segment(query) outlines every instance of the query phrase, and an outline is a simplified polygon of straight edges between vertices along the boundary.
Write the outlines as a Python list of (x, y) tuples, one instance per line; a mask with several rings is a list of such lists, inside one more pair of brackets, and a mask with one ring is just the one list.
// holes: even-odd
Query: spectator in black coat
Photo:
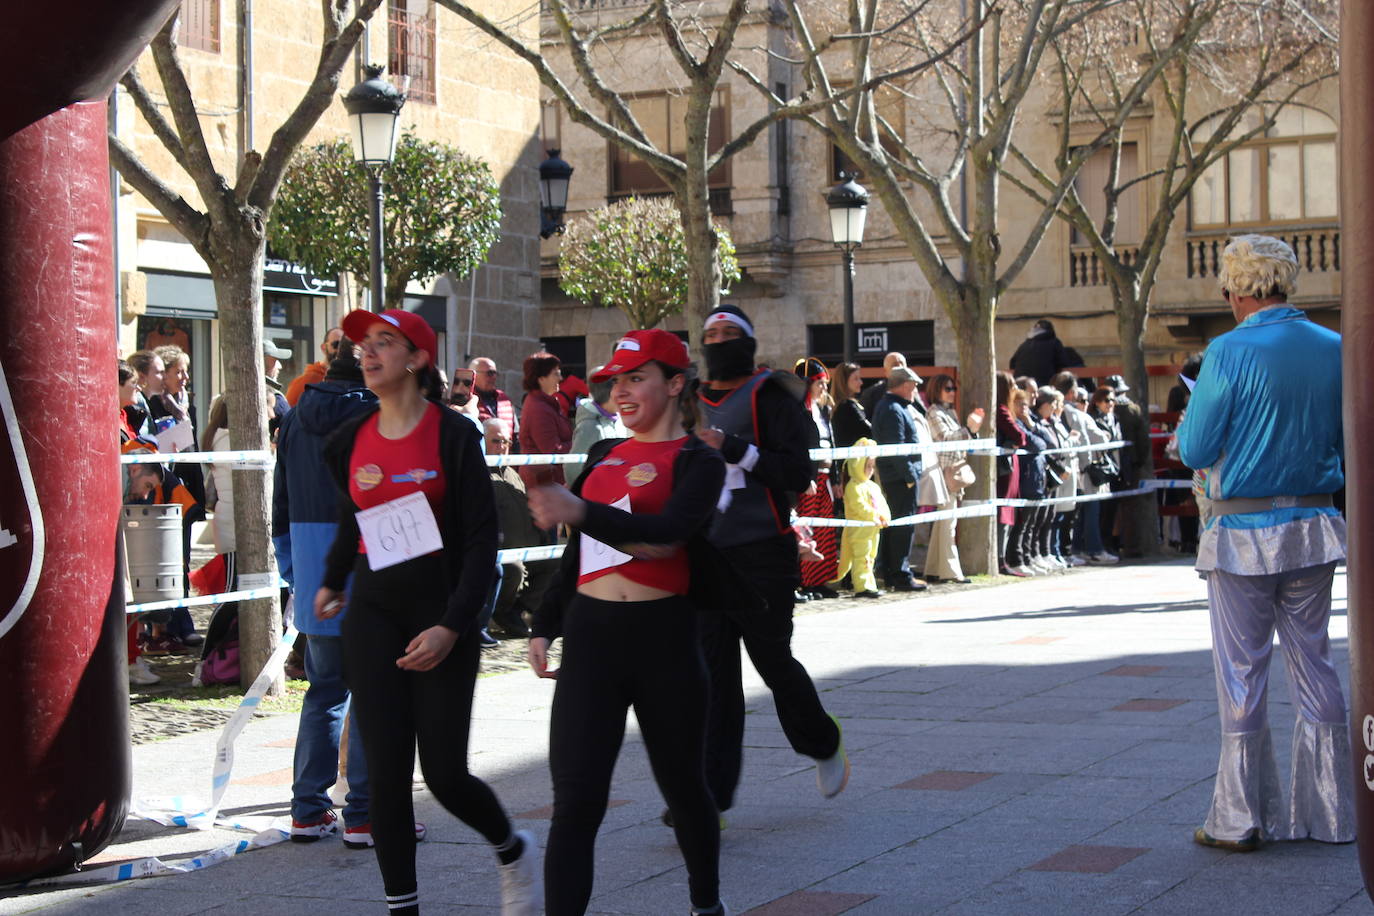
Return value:
[(1035, 378), (1037, 385), (1046, 385), (1054, 375), (1071, 364), (1064, 346), (1055, 333), (1052, 323), (1047, 319), (1039, 319), (1033, 326), (1026, 340), (1020, 345), (1011, 359), (1010, 366), (1013, 375)]

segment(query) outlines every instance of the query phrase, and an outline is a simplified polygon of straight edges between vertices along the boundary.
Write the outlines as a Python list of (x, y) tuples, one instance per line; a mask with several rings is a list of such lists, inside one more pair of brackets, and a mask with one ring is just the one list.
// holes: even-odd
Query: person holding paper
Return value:
[[(527, 656), (538, 677), (557, 678), (550, 731), (550, 760), (555, 798), (545, 868), (547, 916), (584, 913), (592, 890), (595, 837), (606, 808), (613, 768), (623, 739), (627, 708), (634, 708), (656, 780), (664, 796), (686, 865), (692, 914), (725, 914), (719, 896), (719, 820), (704, 772), (709, 683), (697, 632), (700, 607), (719, 607), (722, 589), (737, 600), (751, 589), (705, 538), (725, 481), (724, 458), (694, 435), (696, 388), (685, 344), (672, 333), (659, 329), (631, 331), (619, 341), (607, 365), (592, 375), (591, 382), (613, 381), (611, 399), (632, 438), (602, 440), (591, 447), (585, 469), (571, 489), (548, 485), (530, 490), (530, 511), (540, 529), (565, 524), (575, 529), (555, 580), (536, 613)], [(562, 668), (549, 670), (547, 652), (552, 639), (564, 637)]]
[(313, 605), (317, 618), (328, 619), (343, 611), (345, 579), (354, 573), (347, 612), (341, 628), (344, 676), (349, 688), (369, 770), (371, 833), (391, 915), (418, 913), (412, 780), (416, 744), (427, 785), (442, 805), (493, 845), (500, 864), (503, 916), (534, 916), (539, 906), (538, 848), (531, 833), (516, 830), (491, 788), (468, 771), (467, 757), (472, 701), (480, 651), (478, 619), (492, 584), (496, 562), (497, 517), (478, 432), (471, 422), (425, 396), (437, 390), (437, 337), (427, 323), (414, 313), (393, 309), (378, 313), (357, 309), (340, 323), (347, 338), (361, 343), (363, 382), (378, 397), (378, 405), (340, 427), (325, 444), (325, 463), (341, 492), (338, 528)]

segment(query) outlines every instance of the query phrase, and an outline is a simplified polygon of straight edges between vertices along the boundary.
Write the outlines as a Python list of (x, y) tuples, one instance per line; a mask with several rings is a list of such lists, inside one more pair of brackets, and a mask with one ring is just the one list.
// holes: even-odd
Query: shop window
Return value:
[[(1270, 130), (1238, 147), (1209, 167), (1198, 180), (1191, 193), (1191, 223), (1194, 230), (1218, 227), (1263, 226), (1334, 220), (1337, 215), (1337, 181), (1336, 124), (1330, 117), (1313, 109), (1291, 106), (1282, 109)], [(1195, 142), (1201, 142), (1215, 128), (1215, 118), (1203, 122), (1194, 131)], [(1252, 130), (1259, 122), (1259, 113), (1250, 113), (1236, 128), (1237, 133)]]
[[(686, 152), (685, 121), (687, 100), (684, 96), (660, 92), (629, 97), (626, 101), (636, 120), (644, 131), (651, 145), (676, 157), (684, 157)], [(608, 144), (610, 162), (608, 198), (615, 199), (631, 196), (655, 196), (668, 193), (670, 189), (649, 166), (633, 154), (612, 144)], [(708, 154), (714, 154), (727, 143), (729, 127), (728, 90), (721, 88), (716, 91), (708, 121)], [(730, 169), (728, 163), (723, 163), (708, 176), (713, 213), (729, 212)]]
[(436, 67), (435, 10), (433, 0), (388, 0), (389, 69), (394, 81), (399, 85), (405, 85), (409, 101), (432, 103), (436, 102)]
[(216, 53), (220, 52), (220, 0), (183, 0), (179, 16), (177, 31), (177, 42), (180, 47), (196, 49)]

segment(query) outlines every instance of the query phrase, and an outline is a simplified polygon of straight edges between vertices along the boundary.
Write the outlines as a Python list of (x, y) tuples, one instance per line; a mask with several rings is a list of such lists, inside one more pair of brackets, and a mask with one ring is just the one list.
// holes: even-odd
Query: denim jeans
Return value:
[(1078, 551), (1086, 555), (1095, 555), (1101, 553), (1105, 550), (1102, 539), (1101, 530), (1101, 509), (1102, 503), (1098, 501), (1089, 501), (1081, 504), (1075, 539), (1075, 546)]
[[(307, 642), (305, 665), (309, 686), (302, 704), (295, 749), (292, 818), (303, 823), (315, 820), (332, 807), (329, 791), (337, 781), (340, 737), (345, 715), (350, 715), (349, 692), (343, 680), (342, 638), (310, 635)], [(349, 828), (369, 822), (368, 772), (359, 725), (354, 716), (348, 731), (347, 766), (348, 792), (343, 810), (343, 821)]]

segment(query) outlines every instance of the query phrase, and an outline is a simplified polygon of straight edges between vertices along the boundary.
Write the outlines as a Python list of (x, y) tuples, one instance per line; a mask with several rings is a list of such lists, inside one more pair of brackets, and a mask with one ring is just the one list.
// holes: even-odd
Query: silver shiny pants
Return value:
[[(1326, 842), (1351, 842), (1355, 835), (1351, 758), (1346, 707), (1339, 678), (1331, 661), (1328, 632), (1334, 563), (1270, 575), (1237, 575), (1216, 570), (1207, 575), (1215, 670), (1221, 725), (1221, 751), (1212, 805), (1204, 829), (1215, 838), (1237, 840), (1256, 828), (1264, 839), (1314, 839)], [(1276, 628), (1288, 669), (1291, 690), (1298, 715), (1294, 730), (1288, 804), (1284, 806), (1267, 719), (1267, 688), (1273, 638)]]

